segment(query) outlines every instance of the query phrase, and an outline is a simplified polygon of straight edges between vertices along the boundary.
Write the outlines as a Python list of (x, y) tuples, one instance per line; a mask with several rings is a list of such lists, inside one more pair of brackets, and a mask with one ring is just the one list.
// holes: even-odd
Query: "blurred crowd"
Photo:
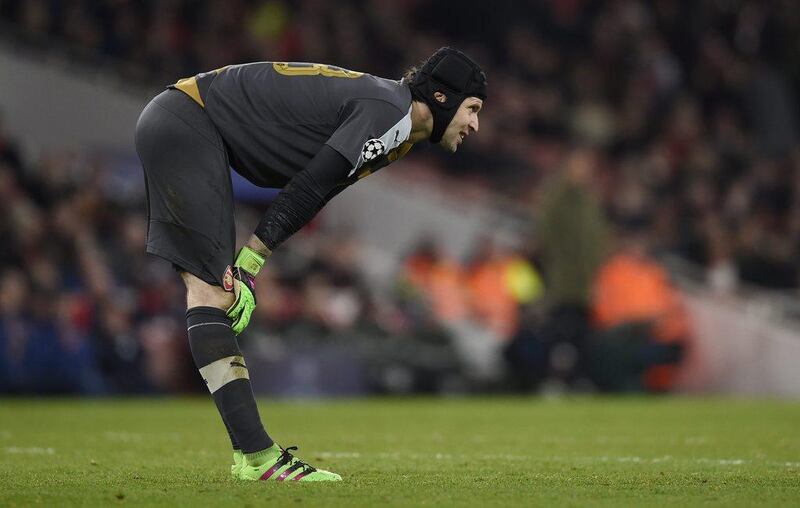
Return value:
[[(554, 201), (542, 209), (541, 240), (528, 249), (512, 248), (489, 235), (478, 240), (468, 259), (451, 258), (433, 237), (422, 238), (404, 257), (389, 285), (370, 284), (363, 269), (365, 250), (354, 235), (339, 231), (320, 231), (313, 222), (271, 257), (256, 286), (258, 304), (250, 328), (239, 338), (251, 367), (269, 374), (256, 389), (280, 394), (389, 393), (531, 389), (553, 380), (568, 388), (582, 382), (601, 389), (618, 390), (668, 389), (674, 380), (669, 373), (662, 384), (647, 384), (651, 366), (676, 363), (679, 356), (658, 356), (660, 342), (682, 345), (691, 337), (688, 329), (666, 325), (681, 305), (662, 268), (641, 247), (621, 248), (608, 258), (608, 227), (598, 204), (588, 192), (585, 213), (575, 215), (573, 196), (562, 202), (560, 191), (553, 191)], [(169, 263), (144, 253), (145, 223), (143, 186), (124, 182), (141, 176), (115, 156), (55, 150), (32, 162), (25, 160), (0, 123), (0, 243), (0, 393), (41, 393), (128, 394), (185, 392), (203, 390), (189, 354), (183, 315), (185, 293), (179, 278)], [(623, 377), (616, 368), (608, 381), (602, 367), (621, 360), (605, 350), (603, 332), (617, 333), (621, 326), (629, 343), (624, 353), (635, 357)], [(241, 204), (237, 210), (239, 239), (246, 238), (259, 216), (259, 208)], [(592, 245), (573, 251), (578, 258), (559, 255), (557, 241), (578, 242), (590, 237)], [(549, 242), (547, 228), (558, 231)]]
[[(156, 87), (225, 64), (265, 59), (319, 61), (395, 78), (443, 44), (463, 48), (486, 68), (490, 90), (478, 135), (469, 139), (453, 158), (428, 147), (414, 148), (414, 178), (464, 195), (491, 192), (529, 208), (537, 219), (525, 249), (509, 249), (486, 239), (467, 260), (448, 259), (433, 239), (425, 239), (407, 256), (391, 291), (376, 292), (366, 287), (359, 269), (357, 240), (310, 235), (307, 250), (278, 256), (260, 284), (258, 315), (250, 335), (308, 336), (311, 328), (326, 336), (383, 337), (384, 349), (352, 344), (354, 352), (388, 368), (365, 376), (376, 391), (398, 386), (435, 389), (424, 377), (398, 373), (397, 365), (411, 365), (410, 372), (485, 373), (488, 379), (497, 367), (469, 360), (489, 355), (476, 344), (495, 344), (520, 386), (531, 387), (549, 379), (613, 389), (669, 389), (691, 336), (680, 297), (654, 255), (673, 254), (703, 266), (708, 284), (723, 294), (746, 284), (793, 292), (800, 282), (800, 146), (798, 142), (800, 3), (789, 0), (546, 0), (535, 2), (433, 2), (424, 0), (284, 1), (0, 0), (0, 22), (19, 42), (65, 53), (88, 64), (106, 67), (134, 82)], [(115, 192), (115, 173), (101, 156), (61, 152), (26, 162), (0, 131), (0, 206), (3, 215), (0, 302), (0, 390), (116, 392), (196, 389), (181, 324), (183, 290), (168, 265), (142, 255), (145, 226), (140, 195)], [(424, 347), (433, 363), (413, 365)], [(406, 336), (407, 354), (392, 341)], [(458, 375), (448, 375), (442, 384), (458, 385)], [(24, 363), (30, 353), (39, 363)]]
[(576, 144), (595, 149), (596, 165), (591, 185), (617, 221), (645, 221), (658, 235), (658, 249), (676, 253), (708, 268), (710, 281), (726, 291), (741, 281), (776, 289), (797, 288), (800, 241), (800, 166), (796, 92), (800, 87), (796, 49), (800, 43), (800, 4), (791, 0), (613, 0), (545, 0), (534, 2), (460, 2), (457, 9), (447, 2), (375, 0), (328, 2), (317, 0), (146, 1), (114, 0), (1, 0), (0, 17), (11, 34), (30, 43), (58, 49), (91, 63), (106, 64), (133, 80), (158, 85), (235, 62), (269, 59), (327, 62), (388, 77), (401, 77), (403, 70), (446, 43), (465, 49), (488, 70), (491, 96), (481, 116), (481, 134), (462, 147), (454, 160), (432, 150), (416, 149), (415, 157), (426, 159), (443, 186), (489, 188), (528, 205), (542, 200), (543, 180), (556, 171)]

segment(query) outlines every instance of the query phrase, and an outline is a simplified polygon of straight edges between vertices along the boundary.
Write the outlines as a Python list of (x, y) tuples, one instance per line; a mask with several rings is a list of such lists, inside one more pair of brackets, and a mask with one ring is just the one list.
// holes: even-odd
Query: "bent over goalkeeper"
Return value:
[[(463, 53), (443, 47), (399, 82), (324, 64), (267, 62), (233, 65), (178, 81), (152, 100), (143, 110), (136, 127), (136, 148), (144, 169), (149, 219), (146, 250), (174, 264), (187, 287), (187, 329), (193, 359), (207, 385), (230, 436), (233, 450), (232, 476), (244, 480), (311, 481), (341, 481), (340, 475), (313, 467), (273, 442), (262, 424), (250, 384), (248, 371), (235, 337), (246, 328), (256, 303), (254, 292), (256, 278), (271, 252), (308, 222), (331, 198), (356, 181), (402, 157), (415, 143), (427, 139), (453, 153), (469, 134), (479, 130), (478, 114), (486, 97), (486, 78), (479, 66)], [(281, 188), (246, 245), (236, 252), (232, 186), (229, 166), (257, 186)]]

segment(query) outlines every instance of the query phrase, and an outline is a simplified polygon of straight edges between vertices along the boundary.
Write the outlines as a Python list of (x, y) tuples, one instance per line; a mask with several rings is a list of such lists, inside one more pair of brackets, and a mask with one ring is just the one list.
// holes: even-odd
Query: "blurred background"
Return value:
[[(299, 1), (104, 0), (0, 0), (0, 393), (114, 395), (204, 392), (186, 343), (184, 287), (168, 263), (144, 253), (146, 225), (143, 177), (133, 146), (133, 128), (143, 106), (165, 86), (181, 78), (229, 64), (260, 60), (325, 62), (394, 79), (444, 44), (461, 48), (484, 66), (490, 86), (479, 131), (452, 156), (425, 143), (399, 162), (347, 190), (272, 256), (258, 283), (256, 316), (240, 339), (257, 393), (287, 396), (394, 394), (673, 392), (800, 396), (800, 145), (798, 141), (798, 93), (800, 82), (800, 3), (790, 0), (578, 0), (433, 2), (421, 0)], [(234, 174), (240, 244), (249, 235), (276, 191), (255, 188)]]

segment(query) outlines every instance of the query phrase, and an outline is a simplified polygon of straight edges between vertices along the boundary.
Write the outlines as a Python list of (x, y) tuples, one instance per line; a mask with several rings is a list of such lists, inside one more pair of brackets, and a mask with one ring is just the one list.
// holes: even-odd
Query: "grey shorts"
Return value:
[(144, 170), (148, 213), (147, 252), (161, 257), (210, 284), (223, 286), (222, 279), (235, 254), (235, 232), (233, 198), (228, 156), (223, 140), (202, 107), (181, 91), (168, 89), (154, 98), (143, 110), (136, 126), (135, 138), (136, 148)]

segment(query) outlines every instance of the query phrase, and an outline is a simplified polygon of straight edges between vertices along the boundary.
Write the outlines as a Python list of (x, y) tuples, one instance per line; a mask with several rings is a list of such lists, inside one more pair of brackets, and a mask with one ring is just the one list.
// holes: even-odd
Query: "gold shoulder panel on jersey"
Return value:
[(408, 153), (409, 150), (413, 147), (413, 143), (409, 142), (404, 142), (396, 148), (390, 151), (387, 155), (388, 161), (393, 162), (401, 158)]
[(213, 70), (207, 73), (203, 73), (193, 77), (181, 79), (173, 85), (175, 88), (184, 92), (202, 107), (205, 107), (197, 82), (198, 76), (203, 77), (212, 74), (218, 74), (232, 66), (229, 65)]
[(200, 95), (198, 85), (197, 87), (196, 77), (190, 77), (181, 79), (173, 85), (176, 89), (180, 90), (185, 93), (202, 107), (206, 107)]
[(350, 70), (331, 65), (314, 63), (292, 62), (273, 62), (273, 69), (280, 74), (287, 76), (309, 76), (320, 75), (330, 77), (348, 78), (353, 79), (362, 77), (365, 73)]

